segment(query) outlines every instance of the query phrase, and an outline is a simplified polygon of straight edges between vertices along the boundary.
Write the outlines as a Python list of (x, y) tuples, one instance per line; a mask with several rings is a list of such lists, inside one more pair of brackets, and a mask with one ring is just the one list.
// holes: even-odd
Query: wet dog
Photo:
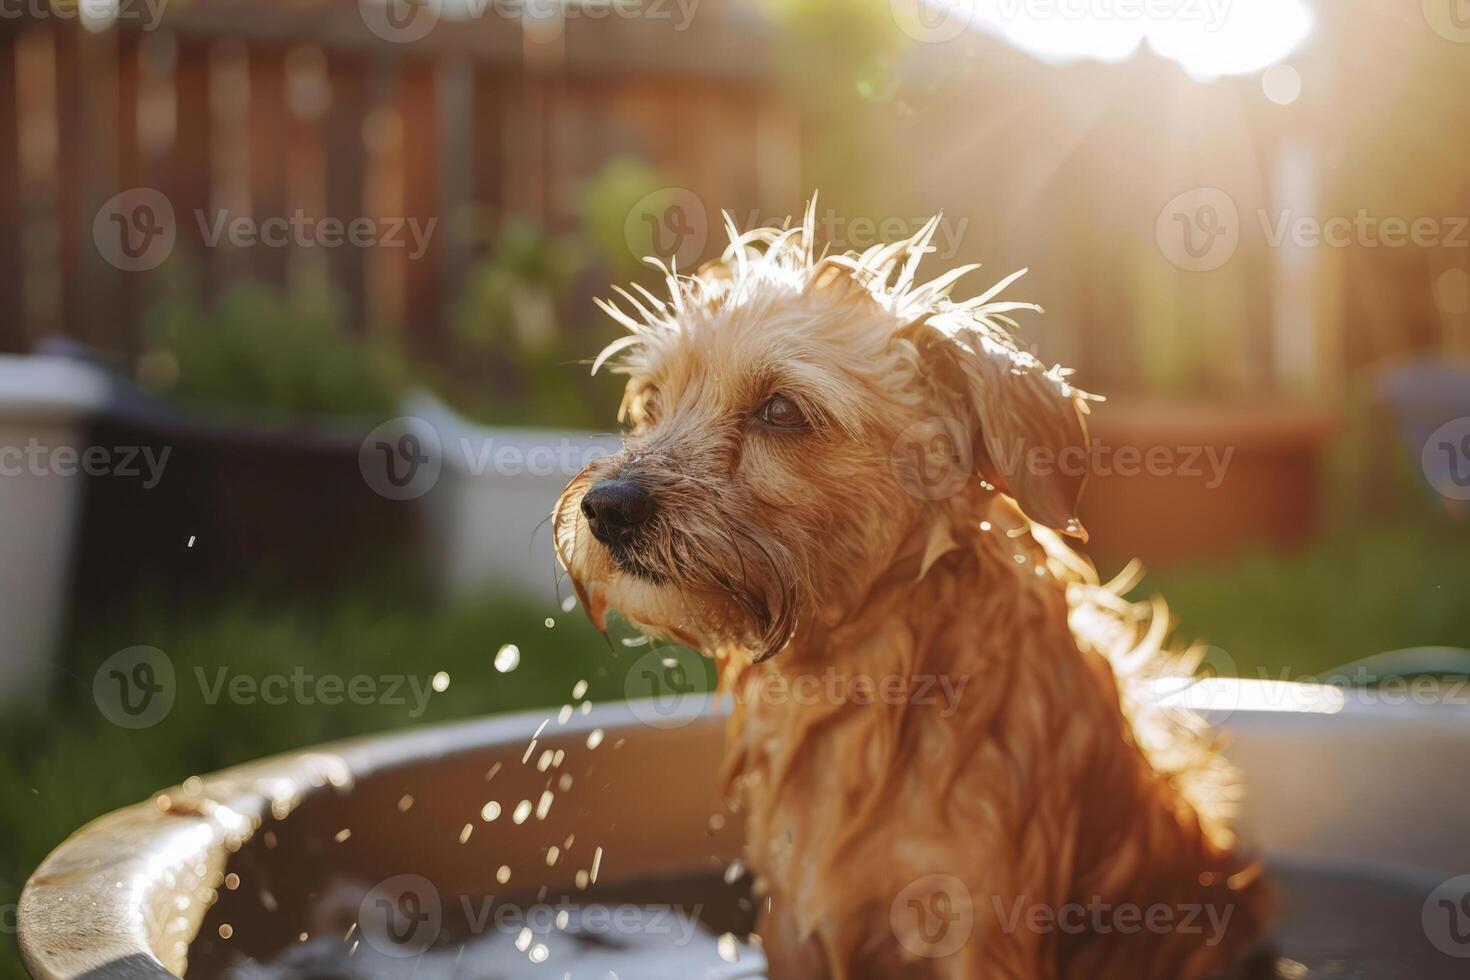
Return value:
[(763, 910), (759, 929), (775, 977), (1097, 978), (1190, 980), (1223, 968), (1260, 934), (1267, 890), (1256, 865), (1239, 853), (1228, 824), (1235, 782), (1199, 719), (1154, 697), (1158, 675), (1181, 668), (1162, 648), (1168, 624), (1162, 605), (1126, 602), (1124, 583), (1103, 586), (1063, 537), (1078, 536), (1089, 396), (1013, 342), (1010, 314), (1036, 307), (998, 298), (1016, 275), (965, 301), (949, 296), (967, 266), (922, 282), (917, 274), (938, 220), (908, 240), (836, 257), (814, 252), (812, 211), (800, 227), (735, 232), (723, 258), (688, 276), (665, 271), (667, 295), (619, 290), (625, 306), (603, 305), (628, 331), (595, 360), (626, 374), (623, 451), (596, 461), (569, 483), (553, 514), (558, 553), (595, 624), (612, 608), (646, 632), (688, 644), (714, 659), (734, 705), (726, 744), (728, 783), (744, 814), (748, 857)]

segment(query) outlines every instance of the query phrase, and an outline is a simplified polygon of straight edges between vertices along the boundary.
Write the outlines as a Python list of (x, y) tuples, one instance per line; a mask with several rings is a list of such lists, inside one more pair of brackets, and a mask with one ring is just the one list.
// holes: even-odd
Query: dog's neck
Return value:
[[(1037, 854), (1056, 847), (1054, 874), (1042, 880), (1025, 876), (1030, 864), (997, 859), (962, 868), (982, 895), (1046, 895), (1054, 903), (1100, 894), (1112, 901), (1237, 902), (1255, 878), (1203, 801), (1215, 794), (1214, 755), (1182, 732), (1163, 739), (1184, 761), (1154, 753), (1147, 708), (1134, 705), (1127, 678), (1114, 672), (1140, 640), (1119, 613), (1118, 596), (1097, 597), (1084, 563), (1048, 531), (1032, 526), (1007, 498), (994, 495), (951, 508), (946, 529), (954, 543), (936, 555), (932, 527), (919, 521), (862, 597), (833, 621), (804, 621), (785, 650), (764, 664), (724, 658), (721, 684), (735, 696), (725, 757), (727, 793), (745, 809), (749, 860), (802, 936), (822, 922), (857, 921), (864, 899), (895, 893), (911, 880), (983, 854)], [(1178, 956), (1230, 957), (1229, 948), (1199, 953), (1183, 942)], [(888, 848), (895, 827), (905, 834), (902, 853)], [(1203, 968), (1181, 966), (1176, 975), (1197, 975)], [(862, 699), (856, 681), (869, 680)], [(955, 832), (968, 842), (956, 850)]]

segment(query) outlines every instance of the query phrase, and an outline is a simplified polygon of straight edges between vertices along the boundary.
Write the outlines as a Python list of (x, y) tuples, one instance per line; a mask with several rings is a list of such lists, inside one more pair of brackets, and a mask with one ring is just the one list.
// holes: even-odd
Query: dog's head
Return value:
[[(923, 547), (937, 515), (948, 520), (975, 513), (975, 495), (1005, 492), (1037, 523), (1076, 532), (1075, 504), (1084, 479), (1074, 468), (1055, 465), (1061, 453), (1085, 442), (1079, 391), (1010, 341), (1006, 313), (1033, 305), (992, 301), (1005, 282), (972, 301), (950, 301), (948, 289), (967, 267), (920, 285), (913, 276), (938, 220), (905, 241), (839, 257), (813, 256), (811, 211), (802, 228), (734, 233), (724, 257), (693, 276), (667, 275), (668, 299), (620, 291), (635, 313), (603, 304), (630, 331), (596, 359), (629, 376), (620, 417), (627, 427), (622, 452), (593, 462), (566, 487), (554, 513), (556, 547), (590, 615), (600, 627), (606, 608), (616, 609), (638, 626), (706, 650), (738, 647), (758, 659), (779, 651), (806, 616), (841, 616), (886, 570)], [(1035, 466), (1038, 450), (1054, 465)]]

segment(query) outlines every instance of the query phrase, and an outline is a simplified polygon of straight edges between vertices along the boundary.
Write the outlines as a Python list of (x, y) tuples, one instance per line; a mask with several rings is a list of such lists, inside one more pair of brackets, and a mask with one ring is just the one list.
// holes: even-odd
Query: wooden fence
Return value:
[[(473, 230), (521, 214), (557, 231), (577, 222), (581, 188), (611, 159), (631, 155), (712, 206), (783, 213), (799, 203), (797, 116), (770, 89), (768, 40), (761, 25), (727, 17), (725, 5), (709, 0), (688, 25), (612, 16), (529, 26), (487, 6), (473, 22), (440, 23), (420, 42), (392, 43), (372, 34), (354, 0), (290, 3), (181, 0), (152, 31), (122, 19), (100, 31), (55, 14), (0, 23), (0, 350), (25, 351), (43, 336), (60, 333), (124, 354), (139, 348), (139, 318), (162, 276), (187, 270), (208, 298), (233, 283), (251, 279), (284, 286), (323, 273), (346, 301), (349, 322), (403, 328), (422, 349), (441, 346), (448, 311), (484, 238)], [(383, 247), (239, 247), (211, 240), (223, 213), (253, 217), (369, 218), (383, 231), (408, 220), (436, 226), (421, 257)], [(96, 221), (117, 193), (133, 188), (156, 189), (171, 206), (178, 238), (168, 262), (150, 272), (118, 270), (96, 243)]]

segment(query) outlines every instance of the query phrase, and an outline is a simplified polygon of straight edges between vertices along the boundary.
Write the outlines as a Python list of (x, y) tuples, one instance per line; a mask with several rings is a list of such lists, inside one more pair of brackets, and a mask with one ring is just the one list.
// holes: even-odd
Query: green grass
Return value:
[(1299, 679), (1325, 675), (1334, 668), (1366, 656), (1400, 648), (1431, 645), (1470, 646), (1470, 527), (1438, 519), (1353, 529), (1295, 556), (1248, 555), (1221, 566), (1174, 569), (1148, 575), (1137, 594), (1162, 593), (1179, 624), (1176, 637), (1213, 644), (1231, 655), (1242, 676)]

